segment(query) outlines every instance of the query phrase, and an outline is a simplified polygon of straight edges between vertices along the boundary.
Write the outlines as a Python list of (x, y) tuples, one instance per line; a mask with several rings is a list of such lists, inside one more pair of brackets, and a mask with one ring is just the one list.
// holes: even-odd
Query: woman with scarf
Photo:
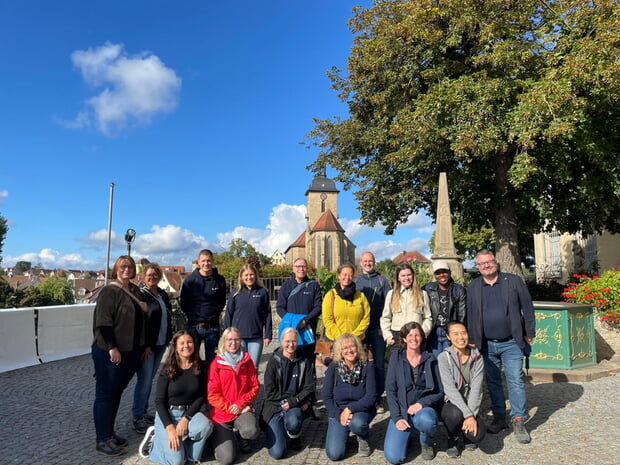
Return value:
[(308, 411), (315, 388), (314, 366), (304, 355), (302, 351), (298, 351), (298, 333), (296, 329), (289, 327), (283, 330), (280, 339), (281, 346), (275, 350), (267, 365), (264, 377), (265, 398), (262, 411), (261, 418), (267, 425), (267, 444), (269, 455), (275, 459), (280, 459), (284, 457), (287, 451), (287, 436), (290, 440), (290, 448), (294, 450), (301, 450), (300, 436), (305, 416)]
[(356, 289), (356, 285), (353, 280), (355, 272), (354, 265), (345, 264), (338, 267), (337, 274), (338, 282), (334, 289), (326, 293), (322, 305), (322, 318), (326, 337), (333, 341), (346, 332), (356, 336), (362, 341), (365, 337), (365, 333), (370, 321), (370, 306), (364, 294)]
[(335, 340), (334, 347), (334, 358), (327, 370), (323, 386), (323, 398), (328, 414), (328, 429), (326, 437), (326, 453), (330, 460), (335, 461), (342, 460), (345, 455), (347, 439), (350, 432), (357, 436), (358, 446), (358, 455), (366, 457), (370, 455), (371, 451), (368, 441), (369, 435), (369, 424), (375, 415), (376, 391), (374, 362), (368, 359), (359, 338), (351, 333), (344, 333)]
[(208, 402), (211, 406), (210, 413), (214, 428), (212, 440), (216, 460), (223, 465), (230, 465), (236, 458), (236, 441), (233, 429), (237, 430), (240, 436), (240, 447), (243, 452), (249, 452), (250, 448), (247, 440), (254, 439), (259, 435), (260, 431), (252, 404), (259, 392), (259, 383), (255, 366), (248, 352), (244, 351), (242, 347), (242, 335), (236, 327), (230, 327), (224, 330), (219, 342), (216, 356), (209, 368), (208, 387)]

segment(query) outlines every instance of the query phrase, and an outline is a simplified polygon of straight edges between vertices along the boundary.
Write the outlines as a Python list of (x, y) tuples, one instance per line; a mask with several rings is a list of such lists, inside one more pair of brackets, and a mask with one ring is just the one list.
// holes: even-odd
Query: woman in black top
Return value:
[(140, 456), (149, 456), (150, 460), (165, 465), (183, 465), (187, 462), (200, 462), (206, 440), (212, 431), (212, 422), (200, 411), (205, 402), (205, 383), (207, 371), (196, 348), (196, 342), (193, 333), (183, 330), (176, 332), (171, 341), (166, 362), (162, 368), (157, 382), (155, 403), (156, 409), (155, 426), (149, 428), (140, 447)]

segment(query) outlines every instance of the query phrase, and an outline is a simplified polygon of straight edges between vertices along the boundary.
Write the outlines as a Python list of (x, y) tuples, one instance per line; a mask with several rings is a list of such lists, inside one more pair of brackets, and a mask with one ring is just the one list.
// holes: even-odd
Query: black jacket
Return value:
[[(502, 299), (507, 311), (511, 330), (511, 335), (517, 344), (522, 350), (525, 346), (524, 335), (533, 338), (535, 334), (535, 320), (532, 300), (526, 285), (521, 278), (513, 274), (499, 272), (498, 277), (502, 292)], [(467, 288), (468, 330), (470, 343), (471, 342), (481, 349), (484, 336), (483, 329), (482, 296), (483, 277), (479, 276)]]
[[(467, 307), (467, 298), (465, 288), (459, 284), (453, 281), (451, 281), (448, 287), (448, 321), (457, 321), (466, 325)], [(439, 285), (435, 280), (425, 285), (423, 288), (428, 294), (430, 303), (429, 304), (433, 318), (433, 322), (437, 321), (437, 317), (440, 308), (439, 295)]]
[(295, 360), (288, 362), (299, 364), (299, 376), (297, 382), (297, 393), (293, 396), (287, 396), (282, 389), (282, 363), (286, 363), (281, 352), (281, 348), (277, 348), (274, 352), (272, 356), (268, 361), (264, 376), (264, 383), (265, 397), (261, 414), (261, 418), (267, 424), (276, 413), (281, 411), (281, 401), (285, 399), (288, 401), (290, 408), (301, 407), (304, 403), (309, 402), (315, 390), (314, 365), (309, 362), (298, 349)]
[[(161, 325), (162, 311), (161, 306), (157, 298), (153, 295), (145, 284), (141, 283), (140, 288), (143, 298), (147, 303), (148, 309), (146, 316), (145, 345), (154, 348), (157, 341)], [(158, 288), (159, 293), (163, 300), (166, 307), (167, 319), (167, 330), (164, 345), (168, 344), (172, 337), (172, 327), (171, 316), (172, 306), (168, 295), (163, 289)]]
[(197, 323), (214, 322), (218, 322), (222, 311), (226, 303), (227, 292), (225, 278), (219, 274), (214, 267), (212, 273), (209, 277), (204, 277), (199, 273), (198, 269), (194, 270), (183, 282), (180, 300), (181, 309), (187, 316), (189, 325), (193, 325)]

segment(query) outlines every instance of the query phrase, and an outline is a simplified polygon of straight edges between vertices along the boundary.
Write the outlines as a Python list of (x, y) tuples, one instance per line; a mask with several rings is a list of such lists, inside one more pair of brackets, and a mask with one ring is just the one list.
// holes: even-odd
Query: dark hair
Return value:
[(426, 344), (426, 336), (424, 331), (422, 327), (419, 323), (415, 322), (407, 322), (400, 330), (400, 349), (406, 348), (406, 343), (405, 339), (412, 329), (418, 329), (421, 335), (422, 339), (420, 346), (421, 346), (421, 351), (425, 350)]
[(450, 321), (447, 325), (445, 330), (447, 335), (448, 334), (449, 334), (451, 328), (456, 325), (462, 325), (468, 332), (467, 327), (464, 323), (457, 321)]
[(203, 249), (199, 252), (198, 256), (199, 258), (204, 255), (209, 256), (213, 259), (214, 257), (213, 253), (211, 250), (207, 249)]
[(188, 335), (191, 337), (194, 343), (194, 351), (190, 358), (192, 365), (193, 371), (196, 376), (200, 376), (203, 370), (201, 356), (200, 358), (199, 349), (195, 336), (193, 332), (185, 330), (180, 330), (174, 334), (168, 348), (168, 352), (167, 357), (161, 370), (171, 381), (181, 374), (181, 370), (176, 350), (176, 343), (181, 336)]

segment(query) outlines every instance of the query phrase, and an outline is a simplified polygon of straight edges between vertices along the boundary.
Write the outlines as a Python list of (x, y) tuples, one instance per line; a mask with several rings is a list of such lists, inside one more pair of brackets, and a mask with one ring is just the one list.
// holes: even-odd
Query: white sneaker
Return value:
[(154, 426), (150, 426), (147, 430), (143, 439), (139, 447), (139, 455), (144, 458), (148, 458), (150, 453), (153, 441), (154, 433), (155, 435), (155, 430)]

